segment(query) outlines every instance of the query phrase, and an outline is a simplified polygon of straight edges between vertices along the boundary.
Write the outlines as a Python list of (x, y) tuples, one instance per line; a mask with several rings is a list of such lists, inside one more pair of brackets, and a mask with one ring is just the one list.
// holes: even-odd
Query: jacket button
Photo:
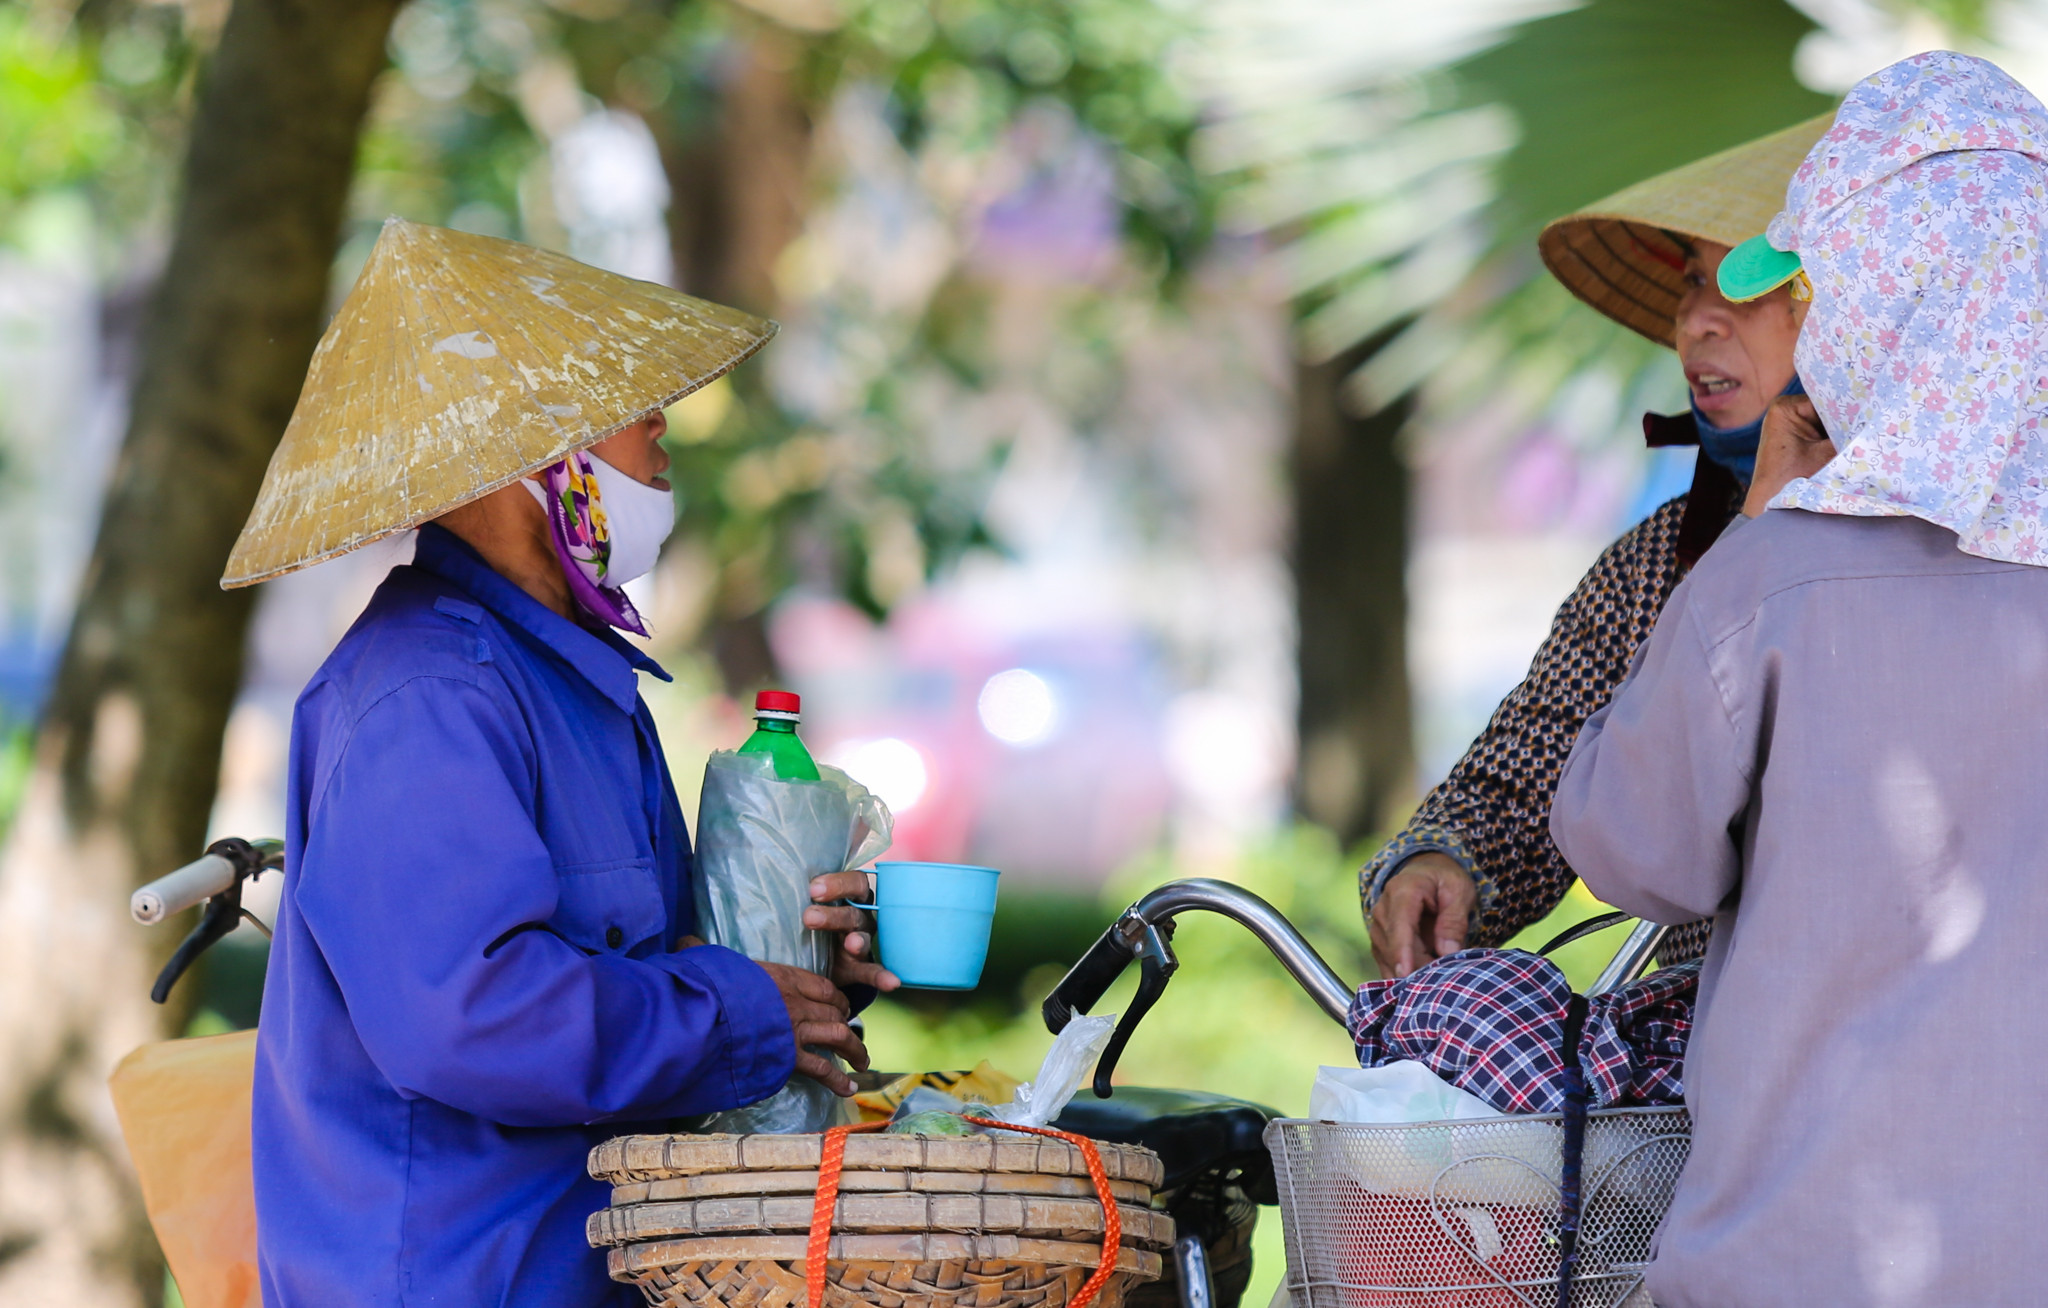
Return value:
[(616, 949), (622, 945), (624, 938), (624, 934), (621, 928), (615, 925), (607, 928), (605, 935), (606, 946)]

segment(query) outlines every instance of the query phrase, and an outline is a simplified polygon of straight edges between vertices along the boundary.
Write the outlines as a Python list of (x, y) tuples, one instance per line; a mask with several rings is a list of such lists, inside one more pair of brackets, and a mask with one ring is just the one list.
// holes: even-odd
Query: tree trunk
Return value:
[(215, 794), (224, 726), (238, 687), (253, 592), (221, 592), (217, 579), (294, 404), (324, 318), (330, 272), (365, 110), (399, 0), (235, 0), (211, 62), (191, 133), (171, 253), (150, 314), (124, 447), (111, 480), (94, 554), (38, 742), (36, 768), (0, 866), (0, 1033), (0, 1301), (56, 1306), (154, 1303), (162, 1291), (162, 1265), (144, 1220), (104, 1085), (113, 1063), (138, 1043), (173, 1031), (146, 997), (153, 968), (177, 941), (173, 929), (144, 930), (125, 920), (129, 890), (198, 853)]
[(1405, 567), (1407, 555), (1411, 474), (1396, 441), (1410, 413), (1406, 401), (1366, 418), (1350, 413), (1341, 392), (1343, 380), (1365, 358), (1369, 345), (1318, 365), (1298, 365), (1292, 478), (1295, 510), (1294, 572), (1297, 594), (1300, 696), (1297, 806), (1305, 816), (1334, 830), (1347, 845), (1383, 830), (1414, 789), (1412, 715), (1407, 671)]

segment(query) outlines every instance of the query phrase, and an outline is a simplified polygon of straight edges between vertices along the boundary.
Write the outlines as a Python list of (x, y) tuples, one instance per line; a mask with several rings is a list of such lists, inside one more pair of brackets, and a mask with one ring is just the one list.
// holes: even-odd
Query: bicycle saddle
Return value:
[(1073, 1099), (1052, 1126), (1108, 1142), (1135, 1144), (1155, 1151), (1165, 1164), (1164, 1190), (1173, 1190), (1204, 1173), (1234, 1169), (1240, 1172), (1239, 1185), (1257, 1204), (1277, 1204), (1271, 1158), (1261, 1139), (1267, 1123), (1281, 1114), (1251, 1102), (1203, 1092), (1118, 1085), (1114, 1099), (1100, 1099), (1084, 1094)]

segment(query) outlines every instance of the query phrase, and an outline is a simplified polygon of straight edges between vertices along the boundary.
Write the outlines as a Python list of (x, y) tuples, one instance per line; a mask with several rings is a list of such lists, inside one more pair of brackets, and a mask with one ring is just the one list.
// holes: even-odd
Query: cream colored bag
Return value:
[(251, 1107), (256, 1031), (250, 1030), (214, 1036), (169, 1041), (142, 1046), (123, 1059), (110, 1078), (112, 1097), (139, 1179), (147, 1213), (187, 1308), (261, 1308), (251, 1158)]

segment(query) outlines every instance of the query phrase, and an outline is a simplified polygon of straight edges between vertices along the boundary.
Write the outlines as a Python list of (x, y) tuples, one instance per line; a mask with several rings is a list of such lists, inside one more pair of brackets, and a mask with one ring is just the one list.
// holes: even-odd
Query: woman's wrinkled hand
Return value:
[(1477, 890), (1472, 878), (1456, 860), (1438, 851), (1428, 851), (1408, 857), (1387, 883), (1369, 917), (1370, 946), (1382, 978), (1404, 978), (1432, 960), (1465, 948), (1471, 917), (1477, 906)]
[(837, 982), (801, 968), (766, 962), (758, 962), (777, 987), (786, 1006), (795, 1037), (795, 1072), (816, 1080), (841, 1097), (849, 1097), (857, 1090), (850, 1077), (814, 1048), (825, 1049), (838, 1054), (857, 1070), (866, 1071), (870, 1062), (863, 1042), (850, 1025), (850, 1004)]
[(1770, 501), (1792, 480), (1815, 475), (1834, 457), (1835, 449), (1809, 396), (1791, 395), (1773, 399), (1762, 423), (1756, 467), (1741, 512), (1751, 519), (1761, 514)]
[(840, 933), (840, 946), (834, 953), (833, 980), (842, 985), (866, 984), (886, 993), (900, 987), (900, 980), (872, 959), (873, 929), (871, 912), (849, 905), (873, 902), (872, 886), (867, 872), (849, 871), (818, 876), (810, 884), (811, 906), (804, 911), (803, 924), (810, 929)]

